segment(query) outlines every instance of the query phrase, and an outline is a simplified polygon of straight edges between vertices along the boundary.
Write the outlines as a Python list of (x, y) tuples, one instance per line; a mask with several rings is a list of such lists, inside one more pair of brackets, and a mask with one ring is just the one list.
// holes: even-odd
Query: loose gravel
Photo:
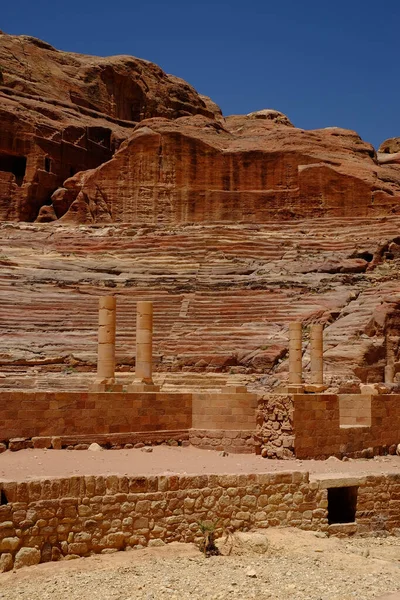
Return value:
[(241, 555), (205, 558), (192, 544), (172, 544), (159, 548), (151, 548), (46, 564), (0, 575), (0, 600), (91, 600), (99, 598), (103, 600), (254, 600), (347, 600), (377, 598), (387, 593), (400, 590), (400, 538), (393, 537), (381, 538), (347, 539), (326, 538), (321, 534), (290, 529), (271, 529), (264, 531), (268, 539), (268, 551), (262, 555), (244, 551)]

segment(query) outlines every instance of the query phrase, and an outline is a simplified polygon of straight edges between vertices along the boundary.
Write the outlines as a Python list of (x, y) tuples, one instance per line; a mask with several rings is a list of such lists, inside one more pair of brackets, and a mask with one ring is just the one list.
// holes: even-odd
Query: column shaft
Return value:
[(136, 353), (135, 376), (135, 382), (153, 385), (152, 374), (152, 344), (153, 322), (153, 303), (148, 301), (139, 301), (137, 304), (137, 318), (136, 341)]
[(113, 383), (115, 374), (115, 345), (116, 323), (116, 298), (112, 296), (104, 296), (99, 298), (99, 315), (98, 338), (98, 350), (97, 373), (97, 379), (102, 382)]
[(294, 385), (302, 384), (302, 324), (299, 322), (289, 323), (289, 384)]
[(389, 384), (394, 383), (395, 371), (394, 367), (395, 357), (394, 342), (393, 338), (388, 335), (386, 337), (386, 365), (384, 371), (384, 382)]
[(311, 383), (319, 385), (323, 383), (323, 325), (319, 324), (312, 324), (310, 332), (310, 341), (311, 363)]

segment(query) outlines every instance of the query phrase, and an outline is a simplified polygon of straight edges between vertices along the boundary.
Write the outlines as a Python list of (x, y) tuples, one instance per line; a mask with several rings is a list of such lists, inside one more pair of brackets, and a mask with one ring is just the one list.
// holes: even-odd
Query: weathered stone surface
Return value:
[(3, 553), (1, 554), (0, 555), (0, 571), (1, 573), (9, 571), (13, 568), (14, 563), (12, 554), (8, 553)]
[[(363, 141), (355, 132), (334, 128), (312, 131), (295, 129), (287, 119), (256, 118), (252, 115), (228, 117), (217, 122), (198, 115), (193, 117), (183, 117), (172, 121), (165, 119), (149, 119), (139, 124), (110, 161), (84, 175), (80, 174), (64, 183), (70, 198), (75, 197), (70, 209), (63, 218), (64, 222), (101, 222), (168, 223), (224, 221), (229, 222), (264, 222), (272, 218), (285, 220), (300, 217), (385, 215), (398, 211), (400, 195), (400, 167), (391, 167), (391, 177), (386, 177), (389, 167), (379, 166), (373, 147)], [(362, 271), (364, 264), (348, 265), (350, 272)]]
[(39, 564), (41, 557), (41, 553), (37, 548), (23, 547), (18, 552), (15, 557), (14, 567), (17, 569), (22, 567), (35, 565)]
[[(111, 288), (118, 298), (117, 331), (125, 334), (118, 337), (117, 378), (126, 384), (132, 380), (135, 340), (134, 302), (146, 298), (154, 302), (154, 381), (169, 391), (209, 389), (214, 392), (227, 385), (259, 384), (262, 391), (287, 381), (288, 324), (297, 318), (303, 321), (305, 333), (303, 350), (304, 374), (308, 382), (310, 354), (307, 329), (310, 322), (324, 323), (324, 358), (325, 382), (333, 392), (344, 382), (352, 381), (352, 391), (360, 389), (358, 385), (383, 381), (386, 358), (386, 336), (397, 339), (400, 334), (400, 296), (398, 292), (399, 259), (389, 252), (398, 237), (400, 218), (311, 219), (259, 225), (190, 225), (173, 227), (121, 225), (69, 227), (2, 223), (0, 227), (2, 240), (0, 302), (4, 319), (2, 369), (6, 376), (0, 379), (0, 388), (87, 389), (96, 366), (97, 298)], [(334, 258), (339, 262), (350, 257), (364, 257), (369, 266), (364, 273), (317, 272), (316, 266)], [(393, 357), (396, 383), (400, 372), (400, 347), (396, 341)], [(56, 422), (49, 424), (42, 436), (57, 436)]]
[(213, 118), (220, 115), (220, 109), (207, 99), (200, 97), (192, 87), (181, 79), (166, 74), (155, 64), (129, 56), (101, 58), (58, 51), (48, 44), (30, 36), (14, 36), (0, 33), (0, 60), (2, 77), (0, 83), (0, 219), (5, 220), (19, 220), (49, 222), (65, 213), (65, 199), (56, 201), (52, 208), (48, 208), (51, 194), (69, 177), (79, 171), (96, 167), (111, 157), (123, 139), (127, 138), (135, 123), (147, 118), (157, 116), (173, 118), (194, 114), (200, 114)]

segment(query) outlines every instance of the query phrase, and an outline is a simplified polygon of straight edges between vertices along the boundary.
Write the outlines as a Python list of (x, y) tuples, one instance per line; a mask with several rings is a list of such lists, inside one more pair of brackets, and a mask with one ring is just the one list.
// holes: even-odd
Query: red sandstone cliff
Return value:
[(58, 196), (68, 196), (69, 200), (75, 199), (63, 220), (81, 222), (179, 223), (184, 222), (263, 222), (282, 219), (329, 216), (379, 216), (399, 211), (400, 196), (400, 165), (379, 165), (373, 146), (362, 141), (355, 132), (336, 128), (308, 131), (295, 128), (281, 113), (262, 111), (248, 116), (234, 116), (214, 122), (202, 116), (184, 117), (174, 120), (152, 119), (141, 122), (111, 160), (92, 171), (68, 180), (65, 184), (66, 190), (57, 192)]
[(109, 160), (122, 140), (126, 139), (137, 122), (154, 116), (172, 118), (201, 113), (211, 119), (220, 114), (218, 107), (197, 93), (190, 85), (176, 77), (165, 74), (158, 66), (150, 62), (127, 56), (100, 58), (58, 51), (48, 44), (29, 36), (12, 36), (0, 33), (0, 220), (35, 220), (41, 206), (50, 204), (51, 193), (69, 177), (79, 171), (91, 169)]
[(182, 80), (166, 74), (157, 66), (147, 61), (127, 56), (101, 58), (61, 52), (34, 37), (0, 35), (0, 220), (52, 221), (62, 217), (64, 222), (102, 222), (165, 223), (224, 221), (263, 222), (271, 219), (287, 219), (311, 216), (376, 216), (397, 212), (400, 196), (400, 164), (398, 139), (387, 140), (377, 153), (354, 132), (336, 128), (308, 131), (295, 128), (285, 116), (276, 111), (269, 110), (223, 119), (218, 107)]

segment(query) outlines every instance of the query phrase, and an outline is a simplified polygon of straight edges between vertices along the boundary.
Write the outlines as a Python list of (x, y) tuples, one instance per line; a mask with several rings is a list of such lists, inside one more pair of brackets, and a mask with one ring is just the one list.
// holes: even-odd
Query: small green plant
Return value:
[(73, 366), (67, 365), (64, 368), (64, 373), (67, 374), (71, 374), (76, 372), (76, 370)]
[(198, 521), (198, 525), (201, 532), (203, 536), (203, 539), (200, 543), (200, 549), (204, 554), (205, 558), (214, 555), (219, 555), (220, 551), (215, 544), (215, 532), (217, 523), (207, 522)]

